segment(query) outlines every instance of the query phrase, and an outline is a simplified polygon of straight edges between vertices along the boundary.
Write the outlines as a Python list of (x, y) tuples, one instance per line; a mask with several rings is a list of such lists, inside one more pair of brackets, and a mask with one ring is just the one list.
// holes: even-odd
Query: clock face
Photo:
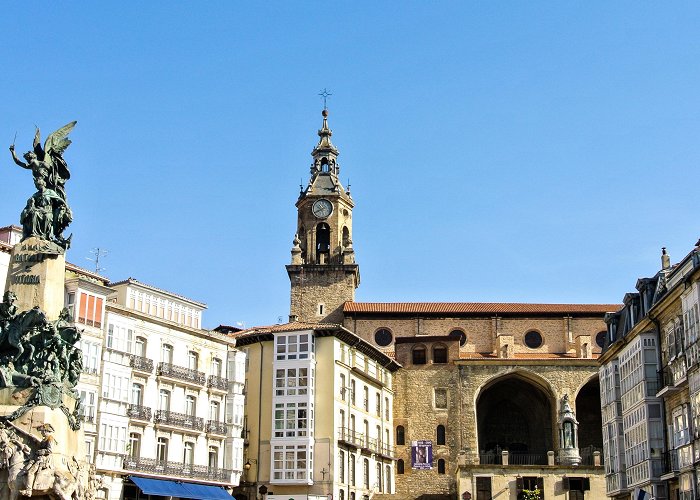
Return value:
[(312, 206), (312, 213), (318, 218), (324, 219), (328, 217), (332, 213), (333, 209), (332, 203), (325, 199), (321, 199), (314, 202)]

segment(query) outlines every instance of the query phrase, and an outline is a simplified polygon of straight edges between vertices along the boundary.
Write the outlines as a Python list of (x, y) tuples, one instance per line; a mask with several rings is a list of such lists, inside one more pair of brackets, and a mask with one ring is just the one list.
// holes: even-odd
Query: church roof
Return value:
[(377, 303), (345, 302), (343, 309), (343, 313), (394, 314), (467, 314), (471, 315), (482, 314), (581, 314), (602, 314), (619, 310), (622, 306), (618, 304), (541, 304), (519, 303), (484, 303), (462, 302), (415, 302), (393, 303)]

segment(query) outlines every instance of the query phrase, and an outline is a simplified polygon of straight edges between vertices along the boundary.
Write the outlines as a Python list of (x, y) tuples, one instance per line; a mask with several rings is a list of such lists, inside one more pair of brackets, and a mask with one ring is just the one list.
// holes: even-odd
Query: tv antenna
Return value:
[(97, 247), (89, 251), (95, 257), (93, 258), (87, 257), (86, 259), (95, 262), (95, 273), (99, 274), (102, 270), (103, 271), (107, 269), (100, 267), (100, 258), (106, 256), (108, 252), (108, 250)]

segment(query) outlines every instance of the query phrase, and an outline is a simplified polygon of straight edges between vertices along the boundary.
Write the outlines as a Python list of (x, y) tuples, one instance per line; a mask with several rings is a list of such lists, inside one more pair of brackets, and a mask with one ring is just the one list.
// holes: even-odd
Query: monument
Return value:
[(72, 142), (67, 138), (77, 122), (71, 122), (48, 136), (43, 146), (38, 127), (35, 134), (32, 150), (23, 155), (25, 162), (18, 158), (12, 145), (10, 151), (15, 164), (31, 171), (36, 192), (30, 197), (21, 213), (22, 239), (12, 250), (10, 266), (0, 308), (0, 498), (51, 498), (80, 500), (94, 497), (94, 470), (85, 462), (84, 440), (81, 429), (82, 413), (79, 395), (75, 388), (82, 370), (82, 353), (77, 346), (81, 333), (74, 324), (69, 310), (64, 308), (65, 254), (70, 245), (72, 235), (66, 238), (63, 233), (72, 220), (72, 213), (67, 202), (65, 184), (71, 175), (62, 154)]

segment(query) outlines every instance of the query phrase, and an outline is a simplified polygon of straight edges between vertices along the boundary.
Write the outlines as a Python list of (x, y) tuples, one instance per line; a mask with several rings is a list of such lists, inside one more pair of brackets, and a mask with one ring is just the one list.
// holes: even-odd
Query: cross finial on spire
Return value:
[(333, 94), (329, 92), (328, 92), (326, 88), (324, 88), (318, 95), (322, 97), (323, 98), (324, 106), (324, 110), (327, 110), (327, 98)]

